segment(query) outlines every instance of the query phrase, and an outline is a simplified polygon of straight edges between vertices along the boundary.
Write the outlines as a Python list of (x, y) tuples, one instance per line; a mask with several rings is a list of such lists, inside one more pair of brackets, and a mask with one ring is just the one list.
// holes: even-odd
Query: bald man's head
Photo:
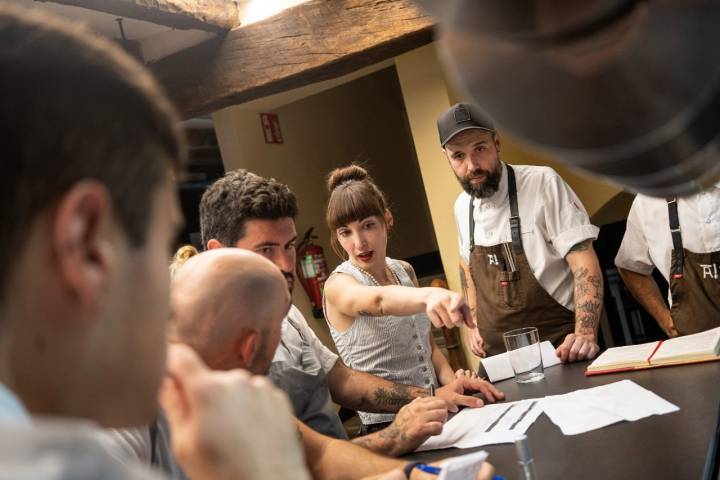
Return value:
[(224, 248), (204, 252), (193, 257), (178, 269), (172, 281), (172, 301), (174, 316), (171, 326), (171, 339), (185, 343), (193, 347), (211, 368), (218, 369), (247, 368), (255, 373), (266, 374), (280, 338), (280, 325), (289, 309), (291, 300), (284, 277), (278, 267), (264, 257), (249, 251), (232, 248)]

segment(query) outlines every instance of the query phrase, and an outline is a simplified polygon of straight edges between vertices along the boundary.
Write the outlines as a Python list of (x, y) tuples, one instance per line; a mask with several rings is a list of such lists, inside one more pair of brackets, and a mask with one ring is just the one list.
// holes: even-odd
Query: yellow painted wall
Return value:
[[(454, 217), (452, 208), (455, 200), (461, 189), (440, 149), (436, 124), (437, 117), (451, 105), (463, 100), (462, 93), (450, 84), (438, 60), (434, 45), (428, 45), (397, 57), (395, 61), (411, 128), (418, 160), (429, 204), (438, 245), (450, 288), (460, 292), (458, 262), (459, 256)], [(503, 148), (503, 160), (513, 164), (547, 165), (555, 169), (576, 192), (591, 216), (621, 190), (579, 174), (549, 157), (533, 150), (500, 131)], [(473, 366), (477, 367), (477, 360), (468, 349), (465, 341), (465, 351)]]
[[(397, 222), (390, 239), (389, 255), (404, 258), (437, 250), (433, 228), (429, 218), (425, 196), (406, 122), (401, 93), (393, 67), (271, 110), (278, 115), (284, 141), (282, 145), (266, 144), (262, 133), (258, 108), (253, 106), (236, 106), (215, 113), (213, 120), (226, 170), (244, 168), (264, 176), (274, 177), (290, 186), (298, 198), (300, 211), (296, 224), (299, 236), (310, 226), (314, 226), (331, 268), (340, 262), (331, 249), (324, 217), (327, 198), (324, 178), (332, 168), (346, 165), (355, 160), (363, 160), (380, 187), (387, 194)], [(333, 345), (324, 321), (313, 321), (309, 301), (299, 284), (292, 298), (323, 341), (329, 346)]]
[[(459, 254), (454, 217), (452, 206), (461, 189), (440, 149), (436, 123), (437, 117), (451, 105), (451, 98), (444, 74), (438, 62), (434, 45), (429, 45), (396, 57), (395, 61), (417, 156), (443, 265), (450, 289), (460, 292), (459, 275)], [(462, 328), (463, 346), (466, 355), (473, 367), (477, 369), (477, 360), (467, 347), (465, 336), (466, 330)]]

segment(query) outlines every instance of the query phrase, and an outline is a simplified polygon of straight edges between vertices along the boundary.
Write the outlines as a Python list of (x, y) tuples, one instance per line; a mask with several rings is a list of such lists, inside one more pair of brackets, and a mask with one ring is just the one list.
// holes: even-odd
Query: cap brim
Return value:
[(474, 129), (478, 129), (490, 132), (495, 132), (495, 130), (486, 127), (476, 126), (466, 126), (456, 131), (441, 143), (441, 147), (443, 147), (444, 148), (447, 143), (460, 133), (464, 131)]

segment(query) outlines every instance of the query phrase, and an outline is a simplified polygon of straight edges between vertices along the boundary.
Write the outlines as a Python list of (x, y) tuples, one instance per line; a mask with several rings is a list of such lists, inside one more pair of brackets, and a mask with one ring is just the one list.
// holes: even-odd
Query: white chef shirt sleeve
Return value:
[(591, 224), (587, 212), (575, 193), (565, 181), (553, 170), (549, 169), (551, 173), (547, 175), (546, 180), (541, 187), (544, 197), (545, 225), (549, 239), (560, 256), (565, 257), (572, 247), (586, 240), (595, 240), (599, 232), (599, 228)]
[(291, 306), (291, 314), (311, 347), (315, 350), (322, 367), (326, 375), (334, 367), (339, 357), (324, 345), (317, 336), (313, 330), (308, 324), (301, 312), (295, 306)]
[(627, 221), (626, 230), (617, 255), (615, 259), (615, 266), (644, 275), (650, 275), (654, 269), (654, 265), (650, 255), (648, 242), (642, 228), (641, 217), (641, 205), (638, 198), (636, 197), (630, 210)]
[[(469, 222), (468, 218), (469, 212), (464, 210), (462, 203), (463, 195), (460, 195), (456, 200), (454, 206), (454, 215), (455, 219), (459, 253), (461, 259), (467, 264), (469, 263)], [(468, 210), (470, 208), (468, 204), (467, 206)], [(468, 232), (464, 232), (466, 228)]]

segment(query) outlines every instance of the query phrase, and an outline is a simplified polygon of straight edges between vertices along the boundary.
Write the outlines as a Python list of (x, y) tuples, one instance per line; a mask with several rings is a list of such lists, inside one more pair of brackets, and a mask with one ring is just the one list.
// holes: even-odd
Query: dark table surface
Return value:
[[(584, 373), (587, 363), (560, 365), (547, 369), (544, 381), (521, 385), (511, 379), (495, 384), (504, 392), (508, 401), (565, 393), (629, 379), (679, 407), (680, 411), (664, 415), (648, 417), (634, 422), (623, 422), (579, 435), (566, 436), (543, 413), (528, 431), (527, 434), (540, 479), (697, 479), (701, 478), (710, 441), (714, 435), (720, 400), (720, 361), (700, 364), (677, 366), (622, 373), (585, 377)], [(520, 478), (513, 444), (480, 447), (473, 449), (446, 449), (413, 454), (407, 457), (428, 462), (479, 450), (486, 450), (490, 453), (488, 460), (495, 466), (497, 473), (509, 479)]]

